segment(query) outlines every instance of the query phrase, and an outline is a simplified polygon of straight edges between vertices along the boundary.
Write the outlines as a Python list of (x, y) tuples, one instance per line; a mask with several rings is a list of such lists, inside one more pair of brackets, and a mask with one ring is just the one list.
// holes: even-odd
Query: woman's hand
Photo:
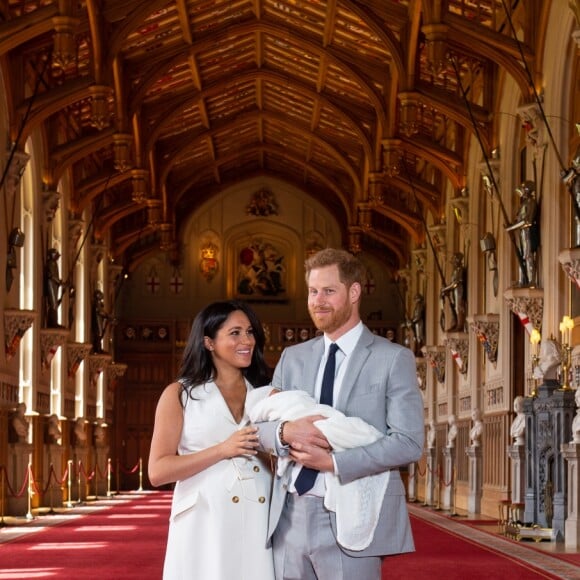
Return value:
[(255, 426), (247, 426), (233, 433), (230, 437), (220, 444), (221, 450), (225, 459), (246, 455), (253, 455), (257, 454), (257, 449), (259, 445), (258, 430)]

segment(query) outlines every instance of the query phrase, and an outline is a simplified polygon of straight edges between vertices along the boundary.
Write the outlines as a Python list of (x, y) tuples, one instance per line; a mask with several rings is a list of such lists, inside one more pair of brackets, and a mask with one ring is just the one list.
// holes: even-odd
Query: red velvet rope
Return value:
[(123, 467), (120, 468), (123, 473), (128, 474), (132, 474), (136, 472), (139, 468), (140, 463), (140, 459), (133, 468), (129, 469), (127, 469)]
[(83, 462), (79, 460), (78, 465), (79, 471), (79, 475), (84, 475), (84, 476), (87, 481), (91, 481), (94, 477), (95, 475), (95, 471), (93, 468), (93, 471), (89, 474), (88, 475), (82, 463)]
[(9, 494), (13, 497), (19, 498), (22, 497), (27, 489), (30, 474), (27, 468), (25, 476), (21, 489), (16, 494), (10, 483), (6, 469), (4, 466), (0, 466), (1, 475), (4, 477)]

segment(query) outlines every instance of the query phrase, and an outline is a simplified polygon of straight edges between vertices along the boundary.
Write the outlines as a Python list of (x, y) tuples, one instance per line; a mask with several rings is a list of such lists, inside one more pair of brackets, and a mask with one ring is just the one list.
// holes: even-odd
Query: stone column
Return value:
[(49, 482), (48, 488), (43, 499), (45, 505), (48, 504), (51, 509), (55, 507), (61, 507), (63, 500), (62, 487), (66, 485), (66, 481), (61, 484), (61, 480), (63, 476), (63, 458), (64, 448), (60, 445), (55, 443), (45, 444), (45, 481)]
[(443, 451), (444, 459), (444, 474), (442, 480), (442, 510), (449, 510), (453, 507), (454, 491), (456, 483), (455, 478), (455, 447), (445, 447)]
[(525, 445), (514, 444), (507, 447), (508, 456), (511, 460), (511, 480), (512, 484), (511, 495), (511, 518), (515, 521), (523, 522), (524, 518), (524, 512), (523, 508), (525, 504)]
[(567, 515), (564, 526), (564, 538), (566, 548), (571, 548), (576, 549), (580, 548), (580, 484), (579, 479), (580, 457), (580, 443), (571, 443), (562, 443), (561, 448), (562, 455), (567, 461)]
[(482, 484), (483, 480), (482, 465), (482, 459), (483, 455), (481, 446), (471, 446), (466, 448), (466, 453), (469, 458), (469, 487), (467, 507), (469, 513), (479, 513), (481, 510)]
[[(28, 467), (32, 457), (33, 445), (23, 442), (20, 442), (9, 445), (8, 469), (8, 476), (11, 487), (17, 494), (22, 488), (24, 483), (27, 479)], [(20, 497), (13, 497), (7, 492), (7, 515), (23, 516), (28, 513), (28, 485), (24, 490)]]

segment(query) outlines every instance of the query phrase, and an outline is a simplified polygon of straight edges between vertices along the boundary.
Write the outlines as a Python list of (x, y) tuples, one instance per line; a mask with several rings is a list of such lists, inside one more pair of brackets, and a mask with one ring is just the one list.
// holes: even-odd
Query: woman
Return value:
[(184, 353), (178, 381), (166, 387), (158, 403), (149, 459), (149, 479), (154, 486), (177, 482), (174, 491), (163, 577), (169, 580), (183, 579), (242, 580), (249, 579), (274, 580), (271, 549), (266, 549), (266, 541), (271, 479), (270, 469), (257, 455), (258, 442), (257, 429), (250, 424), (245, 409), (246, 394), (256, 386), (269, 383), (268, 370), (263, 358), (264, 332), (254, 312), (242, 302), (229, 301), (210, 304), (196, 316)]

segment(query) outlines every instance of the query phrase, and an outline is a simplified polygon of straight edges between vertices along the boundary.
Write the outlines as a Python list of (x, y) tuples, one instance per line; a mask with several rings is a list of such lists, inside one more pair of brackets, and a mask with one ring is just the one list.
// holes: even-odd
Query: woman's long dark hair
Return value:
[(191, 388), (211, 380), (216, 373), (211, 354), (205, 347), (204, 336), (214, 339), (230, 314), (235, 311), (242, 311), (248, 318), (256, 340), (250, 365), (241, 371), (245, 378), (254, 386), (261, 386), (270, 383), (270, 370), (264, 359), (265, 334), (262, 325), (254, 311), (246, 303), (236, 300), (230, 300), (211, 303), (198, 313), (195, 317), (189, 337), (183, 353), (179, 376), (185, 390), (190, 394)]

